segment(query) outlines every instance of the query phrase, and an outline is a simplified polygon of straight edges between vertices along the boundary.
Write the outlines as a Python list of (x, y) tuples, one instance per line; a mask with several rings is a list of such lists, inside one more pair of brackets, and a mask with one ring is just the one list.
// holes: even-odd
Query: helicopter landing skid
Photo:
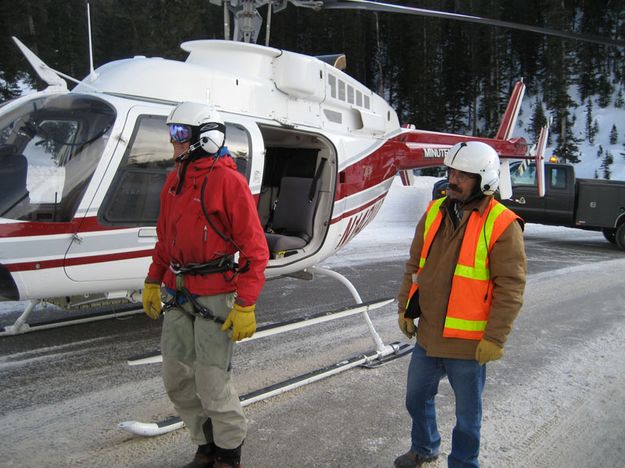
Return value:
[[(373, 368), (387, 362), (403, 356), (411, 352), (414, 346), (403, 343), (395, 342), (387, 346), (381, 351), (374, 351), (354, 356), (339, 362), (246, 394), (240, 397), (241, 406), (245, 407), (253, 403), (258, 402), (305, 385), (318, 381), (356, 367)], [(177, 416), (171, 416), (159, 422), (146, 423), (137, 421), (127, 421), (117, 424), (119, 428), (136, 435), (148, 437), (162, 435), (184, 427), (182, 420)]]
[[(392, 303), (394, 299), (386, 299), (364, 303), (352, 283), (339, 273), (319, 267), (313, 267), (310, 272), (334, 278), (346, 286), (356, 301), (357, 306), (333, 312), (328, 312), (262, 327), (250, 338), (241, 341), (244, 342), (265, 337), (356, 314), (361, 313), (368, 327), (369, 331), (376, 346), (375, 350), (346, 359), (334, 364), (330, 365), (241, 396), (240, 400), (243, 407), (337, 374), (356, 367), (372, 368), (404, 355), (411, 351), (413, 346), (396, 342), (385, 345), (373, 325), (367, 311), (376, 309)], [(172, 416), (160, 422), (147, 423), (136, 421), (126, 421), (118, 424), (119, 428), (136, 435), (143, 436), (158, 436), (179, 429), (184, 425), (180, 418)], [(162, 362), (162, 356), (157, 352), (129, 358), (128, 365), (135, 365)]]
[(65, 326), (85, 323), (114, 318), (120, 318), (141, 313), (142, 309), (129, 310), (116, 312), (106, 311), (92, 313), (76, 317), (64, 319), (56, 319), (30, 324), (27, 321), (36, 306), (43, 301), (37, 300), (31, 300), (27, 305), (21, 315), (17, 318), (13, 324), (0, 329), (0, 336), (17, 335), (40, 330), (63, 327)]

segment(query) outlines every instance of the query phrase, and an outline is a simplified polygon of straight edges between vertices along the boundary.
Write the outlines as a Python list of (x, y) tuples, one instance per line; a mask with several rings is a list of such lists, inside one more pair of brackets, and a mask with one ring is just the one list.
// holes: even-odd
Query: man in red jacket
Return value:
[[(156, 320), (161, 313), (161, 283), (163, 287), (165, 307), (161, 344), (164, 384), (170, 398), (198, 447), (193, 461), (185, 466), (190, 468), (211, 467), (240, 467), (241, 447), (247, 433), (247, 423), (236, 391), (231, 383), (230, 366), (234, 342), (252, 336), (256, 329), (255, 304), (265, 281), (264, 272), (268, 259), (268, 248), (255, 203), (246, 180), (239, 172), (225, 145), (225, 126), (219, 114), (211, 107), (201, 104), (186, 102), (176, 106), (167, 120), (177, 168), (167, 178), (160, 197), (160, 211), (157, 227), (158, 239), (143, 291), (143, 306), (147, 315)], [(239, 253), (238, 266), (234, 261), (235, 253)]]

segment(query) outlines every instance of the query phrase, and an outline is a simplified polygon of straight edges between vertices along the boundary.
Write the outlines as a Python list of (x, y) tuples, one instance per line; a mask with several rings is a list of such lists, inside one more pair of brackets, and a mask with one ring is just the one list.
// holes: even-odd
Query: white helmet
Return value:
[(491, 195), (497, 190), (499, 182), (500, 161), (497, 153), (490, 145), (477, 141), (459, 142), (450, 148), (444, 160), (444, 164), (448, 167), (468, 173), (478, 174), (481, 180), (480, 185), (481, 192), (485, 195)]
[(192, 146), (200, 147), (209, 154), (215, 154), (223, 147), (225, 140), (225, 126), (223, 120), (218, 112), (211, 106), (203, 104), (190, 102), (183, 102), (173, 109), (167, 119), (167, 124), (171, 126), (177, 124), (190, 126), (192, 131), (191, 142)]

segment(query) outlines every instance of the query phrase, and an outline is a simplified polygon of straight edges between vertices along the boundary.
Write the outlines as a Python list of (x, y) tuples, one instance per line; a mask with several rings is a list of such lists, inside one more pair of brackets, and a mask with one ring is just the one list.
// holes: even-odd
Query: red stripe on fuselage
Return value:
[(345, 218), (350, 217), (364, 210), (373, 205), (382, 199), (386, 196), (388, 192), (385, 193), (366, 203), (360, 206), (349, 211), (343, 213), (330, 221), (330, 224), (334, 224), (340, 221)]
[(81, 219), (75, 219), (70, 222), (28, 222), (6, 223), (0, 224), (0, 237), (18, 237), (41, 236), (65, 234), (71, 234), (81, 232), (93, 232), (124, 229), (128, 226), (104, 226), (98, 223), (97, 217), (88, 217)]
[(401, 142), (390, 140), (372, 153), (341, 171), (338, 178), (335, 195), (337, 201), (375, 186), (392, 177), (397, 173), (398, 156), (402, 154), (406, 151), (406, 146)]
[(37, 261), (9, 264), (5, 264), (5, 267), (11, 272), (29, 271), (72, 266), (92, 264), (146, 257), (152, 257), (153, 249), (142, 250), (109, 254), (98, 255), (72, 258)]
[[(127, 229), (137, 227), (135, 226), (105, 226), (100, 224), (96, 215), (91, 217), (77, 218), (69, 222), (32, 222), (0, 223), (0, 238), (9, 237), (18, 237), (41, 236), (79, 233), (88, 232), (96, 232)], [(259, 194), (254, 194), (257, 203), (258, 203)], [(153, 226), (141, 226), (144, 227), (155, 227)]]

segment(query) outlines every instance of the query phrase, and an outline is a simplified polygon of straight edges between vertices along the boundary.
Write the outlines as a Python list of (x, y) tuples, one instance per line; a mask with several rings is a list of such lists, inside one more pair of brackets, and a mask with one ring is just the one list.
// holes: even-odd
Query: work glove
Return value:
[(416, 331), (413, 319), (405, 317), (405, 312), (400, 312), (398, 315), (398, 321), (399, 327), (403, 334), (409, 339), (415, 336)]
[(238, 341), (252, 336), (256, 332), (255, 308), (255, 304), (244, 306), (235, 303), (221, 328), (222, 331), (226, 331), (232, 327), (232, 341)]
[(153, 283), (149, 282), (145, 282), (143, 292), (142, 294), (143, 308), (145, 312), (151, 319), (156, 320), (160, 315), (162, 306), (161, 297), (160, 284)]
[(476, 349), (475, 358), (481, 365), (483, 365), (488, 362), (500, 359), (504, 355), (504, 351), (502, 347), (492, 342), (485, 339), (482, 339), (479, 343)]

